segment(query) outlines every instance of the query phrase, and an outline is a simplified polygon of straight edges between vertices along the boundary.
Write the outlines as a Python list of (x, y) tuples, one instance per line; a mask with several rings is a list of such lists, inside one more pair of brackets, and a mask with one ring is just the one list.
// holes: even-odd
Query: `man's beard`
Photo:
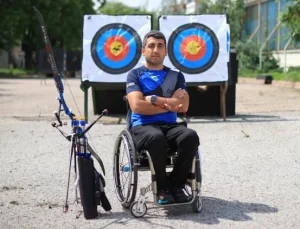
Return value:
[(163, 64), (163, 59), (159, 58), (160, 59), (153, 60), (150, 58), (146, 58), (146, 61), (149, 65), (154, 66), (155, 66)]

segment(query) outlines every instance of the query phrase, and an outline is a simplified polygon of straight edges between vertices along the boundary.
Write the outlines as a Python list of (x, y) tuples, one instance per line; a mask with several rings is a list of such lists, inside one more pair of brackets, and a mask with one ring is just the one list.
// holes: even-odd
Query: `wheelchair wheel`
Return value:
[(193, 212), (197, 213), (201, 212), (203, 204), (202, 203), (202, 199), (201, 195), (197, 195), (195, 198), (194, 203), (193, 201), (192, 206)]
[(118, 198), (124, 208), (129, 208), (131, 204), (135, 199), (137, 188), (137, 170), (136, 161), (137, 163), (135, 147), (132, 138), (128, 130), (123, 130), (119, 135), (116, 141), (114, 151), (113, 173), (117, 198)]
[(130, 207), (131, 212), (134, 217), (139, 218), (143, 217), (146, 214), (147, 210), (147, 206), (144, 202), (140, 207), (139, 209), (138, 204), (138, 202), (136, 201), (132, 203)]

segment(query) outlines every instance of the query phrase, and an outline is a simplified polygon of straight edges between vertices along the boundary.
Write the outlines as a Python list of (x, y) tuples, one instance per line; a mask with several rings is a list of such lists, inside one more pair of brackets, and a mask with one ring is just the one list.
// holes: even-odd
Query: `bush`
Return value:
[(270, 70), (274, 70), (279, 68), (278, 61), (274, 58), (272, 54), (268, 53), (267, 52), (264, 56), (263, 54), (262, 61), (262, 67), (261, 72), (269, 72)]
[(246, 70), (244, 69), (251, 70), (258, 70), (259, 72), (263, 72), (267, 73), (271, 70), (278, 69), (279, 67), (278, 62), (273, 56), (270, 52), (265, 52), (263, 56), (262, 57), (262, 68), (263, 69), (259, 70), (259, 47), (258, 45), (254, 43), (250, 43), (246, 45), (241, 42), (239, 42), (236, 47), (238, 59), (239, 59), (239, 67), (241, 71)]
[(258, 52), (259, 54), (258, 46), (252, 43), (248, 44), (247, 46), (244, 44), (240, 42), (238, 42), (236, 46), (238, 61), (239, 59), (239, 64), (240, 70), (248, 69), (249, 70), (255, 70), (258, 68), (259, 64), (259, 57)]

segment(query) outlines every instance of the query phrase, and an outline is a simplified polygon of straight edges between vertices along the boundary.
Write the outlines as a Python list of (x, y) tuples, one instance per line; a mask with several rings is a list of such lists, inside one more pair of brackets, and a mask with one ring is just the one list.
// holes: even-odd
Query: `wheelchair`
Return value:
[[(162, 205), (158, 203), (156, 176), (152, 160), (148, 151), (144, 149), (140, 150), (136, 149), (130, 130), (130, 122), (131, 112), (126, 97), (123, 97), (127, 105), (127, 126), (118, 136), (115, 142), (113, 164), (113, 173), (116, 195), (121, 204), (125, 208), (130, 208), (131, 214), (137, 218), (143, 217), (147, 211), (147, 206), (145, 202), (147, 193), (152, 191), (154, 203), (157, 207), (165, 207), (181, 205), (192, 205), (193, 212), (198, 213), (202, 211), (202, 206), (201, 185), (202, 181), (200, 157), (200, 151), (198, 150), (193, 160), (192, 168), (190, 170), (189, 176), (184, 188), (185, 192), (189, 197), (189, 201), (184, 203), (175, 203)], [(140, 196), (136, 199), (138, 180), (138, 171), (151, 171), (151, 183), (145, 187), (140, 188)], [(178, 154), (169, 148), (168, 152), (166, 169), (173, 168)], [(186, 125), (186, 121), (182, 124)]]

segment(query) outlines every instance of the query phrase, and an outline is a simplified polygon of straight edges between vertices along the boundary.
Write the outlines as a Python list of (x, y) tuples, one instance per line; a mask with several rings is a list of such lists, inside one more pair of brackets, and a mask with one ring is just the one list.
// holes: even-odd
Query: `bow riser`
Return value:
[(65, 112), (65, 114), (69, 116), (72, 121), (73, 119), (74, 114), (73, 116), (73, 114), (66, 104), (65, 100), (64, 99), (63, 93), (59, 93), (59, 99), (61, 104), (62, 104), (64, 112)]

